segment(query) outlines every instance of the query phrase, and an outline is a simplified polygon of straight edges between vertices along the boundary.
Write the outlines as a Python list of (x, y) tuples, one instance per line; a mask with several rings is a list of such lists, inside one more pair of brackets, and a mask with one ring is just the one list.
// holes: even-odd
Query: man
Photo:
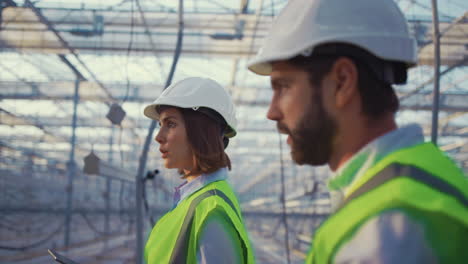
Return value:
[(275, 21), (259, 53), (249, 64), (249, 69), (258, 74), (270, 76), (273, 94), (267, 117), (277, 122), (278, 129), (287, 135), (292, 157), (297, 164), (323, 165), (327, 163), (334, 173), (328, 184), (336, 212), (322, 224), (313, 237), (313, 246), (306, 263), (466, 263), (468, 256), (468, 182), (462, 171), (442, 152), (431, 143), (424, 143), (422, 129), (416, 124), (398, 128), (394, 119), (399, 103), (392, 85), (406, 83), (407, 69), (415, 65), (417, 53), (414, 39), (410, 37), (404, 16), (392, 0), (296, 0), (290, 1)]

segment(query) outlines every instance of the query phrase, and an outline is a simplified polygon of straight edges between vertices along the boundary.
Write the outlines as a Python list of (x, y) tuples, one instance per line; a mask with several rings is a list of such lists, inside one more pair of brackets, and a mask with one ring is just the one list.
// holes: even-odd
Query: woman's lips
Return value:
[(168, 151), (160, 149), (161, 155), (162, 153), (162, 157), (163, 159), (167, 158), (168, 152)]

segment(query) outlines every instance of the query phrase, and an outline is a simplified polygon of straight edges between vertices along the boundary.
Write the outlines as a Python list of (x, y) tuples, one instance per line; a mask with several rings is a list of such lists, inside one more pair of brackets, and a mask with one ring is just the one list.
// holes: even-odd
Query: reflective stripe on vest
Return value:
[(407, 177), (434, 189), (451, 196), (458, 200), (463, 205), (468, 208), (468, 198), (459, 190), (453, 186), (441, 179), (436, 177), (422, 169), (415, 166), (398, 163), (392, 163), (379, 172), (345, 199), (343, 203), (340, 205), (340, 209), (350, 202), (352, 200), (364, 194), (389, 181), (398, 177)]
[[(170, 263), (187, 263), (187, 256), (186, 252), (188, 251), (190, 230), (191, 230), (192, 226), (193, 219), (196, 207), (201, 201), (209, 197), (216, 195), (223, 199), (232, 209), (236, 214), (241, 222), (242, 222), (238, 212), (230, 199), (223, 192), (218, 189), (213, 189), (203, 193), (197, 197), (191, 202), (180, 231), (175, 245), (172, 254)], [(245, 245), (242, 241), (242, 246), (244, 251), (244, 255), (245, 263), (248, 263), (247, 250)]]

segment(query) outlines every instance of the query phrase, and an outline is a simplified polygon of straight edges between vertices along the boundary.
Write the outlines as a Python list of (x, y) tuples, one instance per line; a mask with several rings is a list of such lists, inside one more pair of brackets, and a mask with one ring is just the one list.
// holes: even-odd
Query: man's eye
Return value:
[(172, 122), (168, 122), (167, 125), (168, 127), (172, 128), (176, 126), (176, 123)]

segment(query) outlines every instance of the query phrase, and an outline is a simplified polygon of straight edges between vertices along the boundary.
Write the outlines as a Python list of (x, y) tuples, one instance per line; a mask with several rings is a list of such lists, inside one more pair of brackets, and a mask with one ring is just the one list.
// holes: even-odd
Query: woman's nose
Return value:
[(162, 129), (160, 129), (157, 134), (155, 138), (156, 141), (160, 144), (162, 144), (164, 141), (164, 137), (162, 131)]

